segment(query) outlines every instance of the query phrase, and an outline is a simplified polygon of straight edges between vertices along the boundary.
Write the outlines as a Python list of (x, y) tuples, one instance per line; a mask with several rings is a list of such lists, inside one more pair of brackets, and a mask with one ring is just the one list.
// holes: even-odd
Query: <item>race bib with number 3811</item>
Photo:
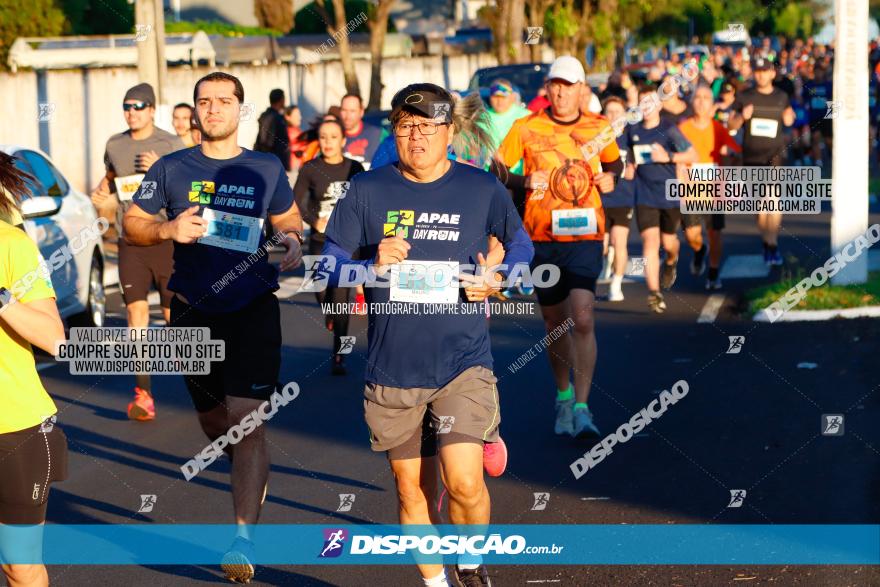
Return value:
[(257, 250), (263, 225), (263, 219), (227, 212), (219, 212), (209, 208), (204, 208), (202, 217), (208, 221), (207, 235), (198, 239), (199, 243), (237, 251), (252, 253)]

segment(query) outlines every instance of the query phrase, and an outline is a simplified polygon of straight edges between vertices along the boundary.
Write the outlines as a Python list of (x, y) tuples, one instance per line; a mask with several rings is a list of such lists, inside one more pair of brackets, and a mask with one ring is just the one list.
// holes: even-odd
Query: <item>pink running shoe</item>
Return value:
[(135, 387), (135, 397), (133, 401), (128, 404), (127, 410), (128, 418), (133, 420), (142, 421), (149, 421), (155, 419), (155, 410), (153, 398), (149, 392), (138, 387)]
[(497, 443), (484, 443), (483, 453), (484, 463), (484, 468), (487, 474), (492, 477), (498, 477), (502, 475), (506, 469), (508, 457), (508, 452), (505, 443), (500, 437)]

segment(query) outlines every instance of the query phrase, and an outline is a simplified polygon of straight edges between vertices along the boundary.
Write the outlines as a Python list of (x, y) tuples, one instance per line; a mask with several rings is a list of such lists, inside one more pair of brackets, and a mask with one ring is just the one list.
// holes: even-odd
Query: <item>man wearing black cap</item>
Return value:
[[(400, 524), (439, 524), (436, 481), (437, 456), (449, 497), (449, 517), (452, 524), (487, 525), (490, 519), (490, 498), (483, 478), (484, 444), (497, 444), (500, 413), (487, 324), (481, 302), (500, 289), (506, 272), (496, 270), (530, 262), (533, 249), (507, 191), (493, 176), (480, 169), (448, 160), (446, 152), (454, 137), (453, 97), (441, 87), (425, 83), (408, 85), (394, 96), (390, 118), (400, 161), (353, 177), (345, 199), (338, 201), (327, 226), (324, 252), (337, 265), (330, 286), (344, 267), (357, 264), (391, 286), (365, 288), (370, 308), (364, 415), (371, 433), (371, 449), (386, 453), (397, 484)], [(475, 587), (491, 585), (481, 559), (471, 553), (454, 568), (458, 584)], [(488, 236), (498, 237), (505, 250), (504, 264), (475, 277), (466, 267), (485, 266)], [(437, 587), (449, 585), (441, 564), (419, 564), (426, 585)], [(462, 293), (456, 276), (469, 285)], [(356, 251), (361, 261), (351, 261)]]
[[(118, 232), (119, 284), (126, 307), (129, 328), (146, 328), (149, 324), (149, 305), (146, 299), (152, 284), (159, 292), (162, 310), (167, 324), (170, 316), (171, 291), (167, 287), (173, 268), (173, 248), (170, 242), (148, 247), (134, 246), (125, 242), (122, 224), (123, 215), (132, 206), (132, 198), (150, 167), (162, 156), (186, 147), (180, 138), (154, 126), (155, 95), (152, 87), (144, 82), (129, 89), (124, 96), (123, 105), (124, 116), (129, 130), (112, 136), (107, 142), (104, 157), (106, 173), (92, 195), (92, 201), (99, 210), (111, 207), (116, 208), (116, 228)], [(136, 375), (135, 398), (128, 406), (127, 411), (129, 419), (143, 421), (155, 419), (155, 411), (149, 374)]]
[[(791, 126), (795, 120), (795, 114), (786, 93), (772, 85), (776, 73), (773, 63), (766, 58), (760, 57), (754, 61), (753, 67), (755, 82), (755, 87), (740, 94), (740, 100), (743, 105), (744, 130), (743, 149), (743, 165), (752, 166), (782, 166), (786, 145), (782, 125)], [(781, 266), (784, 260), (778, 250), (778, 238), (783, 214), (776, 212), (762, 212), (757, 215), (758, 228), (763, 242), (765, 264), (769, 266)]]

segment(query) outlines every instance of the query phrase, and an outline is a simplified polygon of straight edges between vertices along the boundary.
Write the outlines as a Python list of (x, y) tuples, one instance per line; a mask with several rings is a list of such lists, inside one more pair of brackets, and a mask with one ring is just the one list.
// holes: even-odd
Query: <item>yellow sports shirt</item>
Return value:
[[(18, 431), (40, 424), (43, 420), (57, 412), (56, 406), (42, 385), (37, 371), (31, 346), (26, 340), (13, 331), (0, 314), (0, 434)], [(0, 287), (15, 292), (14, 285), (32, 271), (39, 271), (41, 258), (37, 247), (22, 230), (0, 220)], [(49, 279), (38, 273), (37, 277), (18, 303), (56, 297)]]

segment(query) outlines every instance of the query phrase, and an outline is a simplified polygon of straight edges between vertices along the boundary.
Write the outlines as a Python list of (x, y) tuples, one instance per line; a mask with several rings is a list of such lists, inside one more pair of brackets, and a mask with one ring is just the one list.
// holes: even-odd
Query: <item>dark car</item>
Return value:
[(488, 100), (488, 93), (490, 85), (495, 79), (504, 78), (511, 82), (519, 92), (523, 102), (527, 103), (537, 96), (539, 89), (543, 86), (546, 76), (549, 71), (550, 65), (541, 63), (532, 63), (530, 64), (519, 64), (499, 66), (479, 69), (473, 74), (468, 87), (468, 92), (478, 91), (484, 100)]

